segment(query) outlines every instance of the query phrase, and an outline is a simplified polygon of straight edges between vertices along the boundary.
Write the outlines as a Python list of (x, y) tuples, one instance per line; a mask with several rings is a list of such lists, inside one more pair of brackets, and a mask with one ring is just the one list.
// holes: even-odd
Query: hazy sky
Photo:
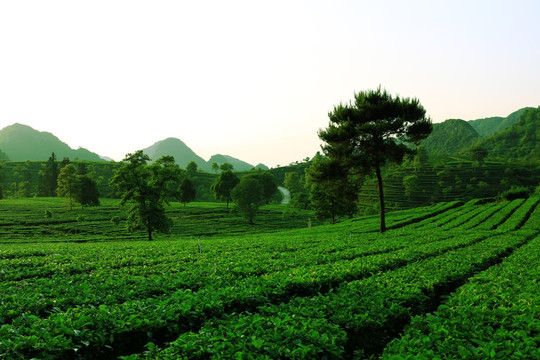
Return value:
[(231, 155), (253, 164), (282, 165), (314, 155), (321, 147), (316, 131), (328, 125), (328, 113), (337, 103), (349, 101), (355, 92), (381, 86), (393, 94), (418, 98), (435, 123), (450, 118), (473, 119), (492, 116), (505, 116), (524, 106), (540, 106), (540, 1), (455, 1), (313, 1), (233, 1), (72, 1), (0, 1), (0, 128), (18, 122), (52, 133), (75, 149), (80, 146), (120, 161), (126, 153), (141, 149), (167, 137), (178, 137), (205, 159), (216, 153)]

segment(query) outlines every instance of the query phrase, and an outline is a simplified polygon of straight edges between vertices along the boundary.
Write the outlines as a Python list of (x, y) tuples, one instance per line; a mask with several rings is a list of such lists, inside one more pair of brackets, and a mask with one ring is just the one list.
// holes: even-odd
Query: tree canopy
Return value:
[(426, 111), (417, 99), (394, 97), (380, 87), (376, 90), (368, 90), (354, 94), (354, 100), (347, 104), (339, 103), (329, 114), (330, 122), (328, 128), (319, 130), (319, 136), (326, 144), (322, 146), (325, 154), (344, 165), (366, 175), (375, 173), (378, 183), (381, 232), (386, 231), (383, 184), (381, 169), (388, 161), (397, 163), (401, 163), (405, 154), (413, 152), (406, 144), (408, 142), (417, 144), (421, 140), (427, 137), (432, 130), (431, 120), (425, 116)]
[(121, 206), (129, 204), (127, 222), (127, 226), (130, 231), (145, 229), (148, 234), (148, 239), (152, 241), (152, 233), (156, 231), (168, 234), (173, 223), (165, 214), (164, 204), (168, 204), (169, 199), (177, 196), (176, 189), (172, 186), (178, 178), (180, 171), (172, 156), (163, 156), (151, 165), (147, 164), (151, 159), (140, 150), (132, 154), (127, 154), (122, 165), (115, 174), (111, 182), (121, 196)]
[(229, 208), (229, 202), (232, 201), (232, 195), (231, 193), (234, 187), (239, 183), (240, 179), (230, 170), (224, 170), (219, 176), (211, 187), (211, 191), (212, 190), (216, 199), (226, 202), (226, 207)]
[(244, 176), (234, 188), (231, 194), (236, 206), (236, 210), (248, 220), (250, 224), (253, 224), (253, 220), (257, 212), (259, 207), (264, 201), (264, 185), (254, 177), (248, 176)]

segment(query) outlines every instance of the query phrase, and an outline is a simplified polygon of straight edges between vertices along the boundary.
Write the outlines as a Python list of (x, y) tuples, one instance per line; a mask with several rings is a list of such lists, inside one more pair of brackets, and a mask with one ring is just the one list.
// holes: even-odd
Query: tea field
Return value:
[(113, 200), (103, 200), (102, 207), (71, 211), (58, 199), (0, 200), (0, 359), (358, 359), (371, 358), (394, 359), (536, 359), (540, 358), (540, 201), (539, 197), (499, 202), (452, 202), (388, 213), (386, 234), (378, 234), (378, 216), (349, 219), (334, 225), (317, 224), (308, 212), (299, 212), (277, 205), (264, 207), (251, 227), (221, 204), (175, 204), (168, 210), (175, 223), (172, 233), (149, 243), (142, 234), (124, 232), (124, 215)]

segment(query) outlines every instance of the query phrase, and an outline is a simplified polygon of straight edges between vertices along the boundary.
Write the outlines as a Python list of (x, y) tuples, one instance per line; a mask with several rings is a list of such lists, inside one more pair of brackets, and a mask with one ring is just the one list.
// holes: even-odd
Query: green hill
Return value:
[(211, 167), (212, 163), (216, 162), (219, 166), (220, 165), (226, 162), (232, 165), (234, 171), (246, 171), (250, 170), (254, 168), (254, 166), (248, 163), (230, 156), (226, 155), (216, 154), (217, 155), (213, 155), (208, 161), (206, 165)]
[(522, 113), (526, 110), (532, 108), (523, 108), (516, 111), (509, 115), (505, 118), (501, 117), (493, 117), (474, 120), (467, 121), (477, 132), (480, 136), (484, 137), (489, 136), (495, 134), (504, 130), (515, 123), (519, 121)]
[(166, 155), (170, 155), (174, 157), (175, 161), (181, 168), (185, 168), (189, 162), (194, 161), (201, 170), (206, 170), (206, 161), (192, 150), (183, 142), (179, 139), (175, 138), (167, 138), (166, 140), (159, 141), (143, 150), (152, 160), (156, 160), (161, 157)]
[(528, 161), (540, 161), (540, 107), (536, 108), (528, 108), (521, 112), (521, 116), (518, 122), (515, 123), (501, 132), (483, 140), (479, 145), (488, 150), (488, 156), (492, 158), (509, 159), (520, 159)]
[(35, 161), (47, 160), (54, 151), (58, 160), (66, 157), (73, 159), (96, 161), (102, 161), (101, 157), (97, 154), (83, 148), (75, 150), (71, 148), (51, 133), (38, 131), (26, 125), (16, 123), (0, 130), (0, 148), (7, 156), (11, 161), (24, 161), (28, 160)]
[(474, 144), (479, 139), (479, 135), (470, 124), (463, 120), (455, 119), (450, 119), (433, 125), (433, 130), (429, 137), (425, 139), (422, 143), (429, 154), (438, 155), (448, 155), (458, 153)]

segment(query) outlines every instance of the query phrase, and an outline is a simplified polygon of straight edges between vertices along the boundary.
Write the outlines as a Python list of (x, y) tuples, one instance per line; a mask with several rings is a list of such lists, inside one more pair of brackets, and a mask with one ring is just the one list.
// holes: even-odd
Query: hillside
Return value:
[(183, 142), (179, 139), (170, 137), (164, 140), (159, 141), (143, 150), (152, 160), (156, 160), (161, 157), (167, 155), (173, 156), (176, 162), (181, 168), (185, 168), (189, 162), (194, 161), (201, 170), (206, 170), (206, 162), (203, 158), (199, 156)]
[[(208, 172), (213, 172), (211, 164), (215, 162), (220, 165), (226, 162), (233, 165), (233, 171), (247, 171), (252, 169), (255, 167), (248, 163), (228, 155), (217, 154), (212, 156), (208, 161), (206, 161), (198, 155), (182, 141), (176, 138), (169, 138), (159, 141), (143, 150), (153, 161), (165, 155), (172, 155), (175, 159), (176, 163), (183, 169), (190, 162), (194, 160), (200, 170)], [(267, 168), (263, 165), (259, 163), (259, 167), (262, 169)]]
[(102, 161), (101, 157), (97, 154), (83, 148), (75, 150), (71, 148), (51, 133), (38, 131), (26, 125), (16, 123), (0, 130), (0, 150), (6, 154), (10, 161), (24, 161), (28, 160), (35, 161), (47, 160), (54, 151), (58, 160), (66, 157), (73, 159), (96, 161)]
[(512, 113), (505, 118), (501, 117), (493, 117), (474, 120), (467, 121), (477, 132), (480, 136), (484, 137), (492, 135), (502, 131), (519, 121), (522, 113), (526, 110), (531, 108), (523, 108)]
[(433, 125), (433, 130), (429, 137), (422, 142), (429, 154), (438, 155), (448, 155), (458, 153), (474, 144), (479, 139), (479, 135), (470, 124), (463, 120), (455, 119), (450, 119)]
[(254, 166), (248, 163), (230, 156), (226, 155), (217, 154), (215, 155), (214, 155), (208, 160), (207, 165), (211, 166), (214, 162), (220, 165), (226, 162), (232, 165), (234, 171), (246, 171), (250, 170), (254, 168)]
[(506, 159), (519, 159), (529, 161), (540, 161), (540, 107), (525, 109), (521, 114), (519, 121), (503, 131), (483, 140), (479, 145), (488, 150), (488, 157)]

